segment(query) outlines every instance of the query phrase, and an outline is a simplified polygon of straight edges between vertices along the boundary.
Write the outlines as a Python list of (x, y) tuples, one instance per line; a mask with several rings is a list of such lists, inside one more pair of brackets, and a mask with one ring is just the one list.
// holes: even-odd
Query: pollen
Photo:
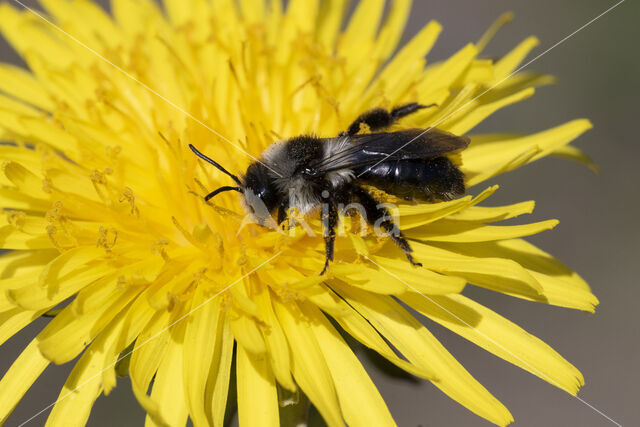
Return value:
[(99, 235), (97, 242), (95, 246), (104, 248), (108, 252), (112, 251), (111, 250), (116, 244), (118, 236), (118, 233), (116, 229), (112, 227), (108, 227), (100, 226), (98, 231)]

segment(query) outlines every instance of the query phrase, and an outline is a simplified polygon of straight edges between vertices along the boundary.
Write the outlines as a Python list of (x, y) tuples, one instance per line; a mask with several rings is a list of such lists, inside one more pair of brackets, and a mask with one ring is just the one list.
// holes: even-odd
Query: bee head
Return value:
[(249, 166), (243, 180), (243, 191), (247, 209), (255, 218), (262, 225), (276, 210), (279, 204), (278, 190), (273, 178), (270, 174), (268, 168), (261, 163), (255, 162)]
[(235, 175), (229, 172), (219, 164), (199, 151), (191, 143), (189, 147), (197, 156), (211, 164), (224, 173), (231, 177), (239, 186), (224, 186), (219, 188), (204, 197), (206, 202), (222, 192), (231, 191), (243, 192), (246, 210), (262, 225), (271, 218), (271, 214), (275, 211), (279, 204), (278, 191), (273, 179), (265, 165), (259, 162), (252, 163), (248, 168), (246, 173), (242, 180)]

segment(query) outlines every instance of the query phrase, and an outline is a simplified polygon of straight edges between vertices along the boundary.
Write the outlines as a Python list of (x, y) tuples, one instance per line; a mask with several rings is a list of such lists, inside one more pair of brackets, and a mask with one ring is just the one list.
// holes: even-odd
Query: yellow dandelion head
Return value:
[[(394, 214), (423, 268), (413, 268), (390, 240), (362, 230), (356, 217), (344, 218), (331, 270), (321, 277), (325, 246), (319, 217), (284, 232), (246, 221), (239, 193), (226, 191), (207, 203), (202, 197), (219, 186), (234, 185), (228, 176), (199, 159), (188, 149), (190, 143), (238, 176), (273, 142), (304, 134), (333, 138), (365, 110), (416, 102), (430, 106), (398, 122), (395, 129), (434, 127), (465, 136), (481, 121), (499, 109), (528, 98), (552, 78), (516, 69), (538, 40), (529, 37), (497, 61), (482, 58), (482, 50), (495, 31), (440, 63), (424, 61), (442, 28), (436, 22), (428, 23), (408, 44), (397, 48), (412, 2), (393, 0), (385, 17), (383, 0), (361, 0), (348, 21), (344, 1), (290, 0), (285, 11), (279, 1), (165, 0), (163, 11), (151, 1), (112, 0), (112, 17), (88, 0), (40, 0), (46, 12), (24, 11), (5, 2), (0, 5), (0, 30), (27, 63), (29, 70), (0, 63), (0, 150), (2, 161), (0, 200), (5, 213), (0, 233), (1, 248), (12, 250), (0, 256), (0, 343), (48, 312), (55, 315), (0, 380), (0, 420), (4, 421), (48, 363), (62, 364), (80, 356), (48, 419), (52, 425), (84, 424), (95, 400), (115, 387), (117, 368), (129, 374), (135, 395), (156, 424), (180, 425), (190, 418), (196, 426), (223, 425), (230, 378), (236, 376), (240, 425), (279, 425), (278, 389), (305, 393), (329, 425), (394, 425), (393, 420), (376, 388), (338, 331), (338, 327), (409, 373), (428, 380), (470, 410), (500, 426), (512, 422), (511, 414), (451, 356), (426, 328), (402, 306), (401, 302), (502, 358), (575, 395), (583, 381), (580, 372), (537, 338), (461, 293), (467, 283), (517, 297), (591, 312), (598, 303), (583, 280), (555, 259), (521, 238), (555, 227), (553, 220), (523, 225), (496, 225), (500, 221), (533, 211), (533, 202), (496, 207), (478, 206), (498, 189), (494, 186), (451, 201), (415, 204), (398, 201)], [(582, 153), (566, 145), (592, 126), (587, 120), (577, 120), (531, 135), (470, 135), (471, 144), (457, 158), (469, 188), (552, 153), (584, 160)]]

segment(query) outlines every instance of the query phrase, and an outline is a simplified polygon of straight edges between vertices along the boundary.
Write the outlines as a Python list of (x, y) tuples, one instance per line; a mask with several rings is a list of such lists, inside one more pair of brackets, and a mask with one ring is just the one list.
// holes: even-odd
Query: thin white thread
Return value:
[[(364, 255), (367, 259), (391, 276), (395, 278), (420, 295), (435, 305), (467, 326), (472, 330), (485, 338), (519, 361), (527, 366), (545, 380), (552, 384), (558, 384), (556, 382), (533, 366), (520, 358), (485, 334), (474, 327), (458, 316), (439, 304), (431, 298), (406, 282), (396, 275), (377, 263), (367, 255)], [(571, 395), (617, 426), (622, 427), (622, 425), (615, 421), (604, 413), (576, 395)]]
[(27, 6), (19, 0), (12, 0), (20, 5), (25, 9), (45, 22), (68, 37), (72, 40), (88, 50), (96, 56), (139, 84), (144, 88), (164, 101), (197, 123), (201, 125), (217, 136), (248, 156), (255, 161), (260, 163), (280, 177), (282, 176), (280, 173), (253, 156), (221, 134), (173, 102), (133, 76), (129, 73), (106, 58), (93, 49), (88, 46), (34, 10)]
[(480, 97), (491, 91), (508, 79), (540, 58), (567, 40), (605, 15), (624, 2), (626, 0), (621, 0), (573, 32), (556, 43), (546, 50), (515, 70), (497, 83), (487, 89), (479, 95), (468, 101), (459, 108), (432, 125), (424, 131), (378, 162), (368, 168), (357, 176), (358, 178), (369, 171), (374, 167), (388, 159), (390, 157), (428, 132), (439, 124), (453, 116), (459, 112), (468, 105)]
[(225, 292), (233, 286), (271, 261), (282, 253), (282, 251), (280, 251), (267, 260), (226, 287), (172, 323), (168, 326), (157, 333), (124, 355), (120, 357), (113, 363), (109, 365), (104, 369), (88, 379), (66, 394), (44, 408), (28, 419), (22, 422), (19, 427), (23, 426), (50, 408), (54, 406), (59, 402), (67, 398), (80, 388), (93, 380), (107, 370), (114, 366), (121, 360), (128, 356), (136, 350), (142, 347), (166, 331), (179, 322), (183, 320), (221, 294)]

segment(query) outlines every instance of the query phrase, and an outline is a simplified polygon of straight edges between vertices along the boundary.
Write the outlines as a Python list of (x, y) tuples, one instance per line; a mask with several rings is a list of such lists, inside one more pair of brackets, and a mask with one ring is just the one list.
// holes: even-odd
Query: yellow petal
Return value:
[[(27, 210), (44, 213), (50, 209), (50, 202), (31, 197), (15, 189), (7, 188), (0, 188), (0, 202), (3, 207), (8, 209)], [(45, 246), (43, 242), (41, 246)]]
[[(42, 153), (40, 153), (36, 150), (32, 150), (23, 146), (15, 145), (2, 145), (0, 148), (0, 155), (2, 159), (10, 160), (21, 164), (30, 170), (35, 171), (39, 170), (42, 165)], [(6, 99), (0, 96), (0, 100), (4, 101)]]
[(480, 40), (476, 44), (480, 51), (484, 50), (487, 45), (494, 37), (501, 28), (512, 21), (514, 18), (513, 12), (505, 12), (496, 19), (489, 28), (483, 35)]
[[(275, 43), (279, 34), (280, 29), (280, 25), (282, 21), (283, 13), (284, 6), (282, 0), (269, 0), (268, 5), (268, 12), (266, 20), (267, 33), (266, 37), (267, 43), (271, 44)], [(317, 30), (322, 25), (321, 23), (323, 19), (322, 17), (319, 17), (317, 24)]]
[(118, 355), (123, 348), (114, 348), (114, 343), (117, 339), (117, 331), (123, 323), (123, 317), (117, 317), (96, 339), (86, 350), (75, 365), (64, 386), (47, 420), (47, 426), (56, 426), (60, 425), (71, 426), (84, 426), (88, 420), (92, 406), (103, 389), (103, 378), (105, 367), (113, 369)]
[(163, 425), (176, 426), (187, 425), (188, 411), (184, 393), (175, 391), (184, 390), (183, 379), (183, 345), (185, 325), (184, 322), (178, 322), (171, 330), (167, 332), (171, 337), (167, 345), (164, 356), (160, 362), (154, 381), (150, 399), (158, 405), (160, 419), (155, 418), (153, 413), (148, 413), (145, 424), (147, 426)]
[(54, 245), (46, 234), (35, 236), (30, 235), (18, 230), (13, 225), (9, 225), (5, 226), (0, 226), (0, 246), (4, 249), (29, 250), (30, 249), (49, 249), (54, 248)]
[(209, 18), (209, 4), (203, 0), (198, 0), (187, 2), (176, 0), (164, 0), (163, 4), (168, 15), (175, 27), (179, 27), (190, 24), (194, 24), (200, 20)]
[[(488, 103), (497, 101), (501, 99), (529, 88), (533, 88), (550, 85), (556, 83), (555, 77), (550, 75), (537, 73), (529, 71), (519, 71), (519, 72), (510, 76), (509, 78), (482, 95), (483, 101)], [(492, 70), (492, 77), (493, 75), (493, 68)]]
[(521, 167), (528, 163), (542, 152), (541, 148), (537, 146), (533, 146), (526, 149), (503, 163), (476, 174), (466, 174), (465, 178), (467, 188), (471, 187), (478, 183), (497, 176), (504, 173)]
[(377, 52), (373, 55), (382, 59), (386, 59), (393, 54), (401, 37), (411, 10), (413, 0), (394, 0), (390, 6), (390, 10), (377, 39), (375, 48)]
[(25, 275), (41, 271), (43, 267), (60, 253), (54, 250), (46, 250), (44, 251), (10, 251), (0, 254), (0, 280), (5, 280), (16, 276)]
[(529, 224), (510, 226), (490, 226), (479, 224), (446, 219), (435, 222), (426, 227), (410, 230), (405, 233), (407, 238), (423, 241), (458, 242), (478, 242), (502, 240), (533, 235), (552, 229), (560, 222), (556, 220), (548, 220)]
[[(339, 46), (338, 53), (347, 57), (354, 55), (359, 56), (363, 50), (363, 46), (369, 46), (372, 42), (377, 31), (385, 4), (385, 0), (361, 0), (353, 14), (345, 31), (342, 36)], [(357, 63), (361, 61), (354, 60), (353, 63)]]
[(49, 197), (47, 193), (43, 189), (43, 179), (32, 172), (20, 164), (15, 162), (8, 162), (4, 164), (4, 174), (16, 187), (20, 191), (30, 195), (32, 197), (44, 199), (48, 199)]
[(244, 16), (245, 21), (251, 23), (256, 22), (260, 22), (264, 20), (265, 12), (265, 0), (239, 0), (242, 12)]
[(585, 153), (581, 150), (576, 147), (572, 146), (563, 146), (554, 150), (551, 154), (556, 157), (572, 160), (583, 164), (596, 173), (599, 173), (599, 168), (595, 162)]
[(514, 420), (508, 410), (465, 370), (459, 363), (433, 336), (427, 329), (397, 303), (389, 297), (371, 294), (358, 290), (341, 286), (337, 291), (388, 340), (411, 362), (419, 366), (426, 366), (438, 373), (434, 384), (453, 399), (477, 414), (498, 425), (506, 425)]
[[(49, 26), (43, 24), (41, 20), (27, 11), (19, 11), (15, 6), (3, 2), (0, 6), (0, 30), (4, 36), (18, 52), (24, 57), (27, 52), (31, 52), (45, 56), (50, 63), (60, 67), (68, 66), (74, 59), (73, 52), (57, 31)], [(82, 54), (86, 56), (86, 52), (82, 52)]]
[[(153, 293), (154, 289), (159, 284), (153, 283), (136, 298), (128, 308), (126, 313), (116, 317), (113, 321), (114, 325), (111, 329), (110, 339), (104, 344), (105, 362), (102, 374), (103, 389), (106, 395), (116, 384), (115, 361), (120, 353), (126, 348), (155, 320), (161, 319), (164, 323), (165, 328), (160, 328), (157, 334), (168, 334), (167, 329), (169, 322), (161, 316), (157, 315), (157, 311), (152, 308), (149, 301), (149, 295)], [(173, 311), (165, 310), (159, 312), (171, 314), (174, 321), (181, 317), (181, 311), (175, 307)], [(113, 357), (113, 364), (109, 361)], [(104, 331), (101, 336), (105, 335)], [(144, 389), (143, 394), (147, 391)], [(161, 283), (158, 287), (162, 287)]]
[[(353, 353), (347, 344), (336, 330), (316, 307), (308, 303), (300, 305), (304, 314), (309, 317), (311, 328), (322, 351), (333, 379), (346, 423), (350, 426), (392, 426), (396, 425), (384, 401), (358, 359)], [(368, 409), (363, 411), (363, 407)]]
[(19, 120), (27, 131), (23, 134), (25, 139), (35, 143), (42, 143), (61, 151), (67, 155), (73, 160), (78, 160), (77, 151), (77, 138), (60, 126), (48, 121), (44, 121), (38, 118), (24, 117)]
[(268, 355), (272, 370), (279, 384), (291, 391), (295, 391), (296, 387), (291, 376), (291, 369), (290, 350), (285, 335), (273, 309), (270, 293), (267, 288), (255, 296), (256, 301), (262, 314), (266, 326), (262, 331), (265, 341)]
[[(57, 22), (58, 25), (66, 28), (66, 32), (71, 33), (73, 37), (90, 46), (97, 47), (100, 39), (96, 37), (95, 26), (88, 18), (98, 18), (98, 14), (95, 10), (91, 15), (80, 15), (78, 10), (84, 2), (78, 1), (66, 1), (60, 2), (53, 0), (40, 0), (40, 3), (50, 16), (52, 21)], [(83, 12), (88, 13), (92, 10), (85, 6)]]
[[(334, 317), (348, 316), (351, 311), (348, 306), (341, 304), (340, 298), (334, 293), (324, 284), (320, 284), (318, 285), (307, 288), (301, 291), (301, 294), (327, 313)], [(328, 283), (334, 283), (332, 281)]]
[(41, 355), (38, 349), (36, 340), (33, 340), (23, 351), (8, 369), (0, 381), (0, 424), (4, 424), (8, 417), (27, 391), (48, 365), (49, 361)]
[(453, 82), (457, 80), (468, 67), (476, 56), (478, 52), (477, 48), (472, 44), (468, 44), (444, 62), (440, 64), (435, 64), (425, 70), (421, 80), (416, 89), (421, 95), (421, 100), (431, 100), (433, 95), (443, 88), (449, 88)]
[(4, 92), (24, 102), (41, 108), (50, 111), (54, 108), (54, 104), (49, 98), (46, 93), (32, 74), (19, 67), (8, 64), (0, 64), (0, 91)]
[(574, 287), (588, 291), (590, 290), (589, 286), (580, 276), (554, 257), (538, 248), (534, 245), (522, 239), (511, 240), (492, 243), (483, 243), (471, 245), (464, 245), (468, 249), (463, 251), (461, 246), (456, 246), (456, 252), (469, 253), (473, 252), (478, 257), (482, 259), (486, 257), (499, 257), (511, 259), (517, 262), (526, 269), (548, 275), (555, 276), (570, 283)]
[[(397, 356), (396, 354), (380, 335), (377, 330), (372, 327), (370, 323), (355, 310), (341, 299), (337, 299), (336, 304), (344, 307), (342, 311), (339, 315), (331, 315), (347, 333), (369, 348), (375, 351), (382, 356), (401, 369), (420, 378), (429, 379), (436, 379), (436, 374), (431, 368), (422, 366), (417, 366)], [(337, 310), (332, 311), (337, 312)]]
[[(318, 0), (290, 0), (287, 7), (286, 16), (282, 23), (280, 38), (281, 48), (276, 51), (276, 58), (279, 63), (283, 63), (288, 60), (293, 53), (292, 49), (295, 45), (294, 41), (302, 34), (308, 34), (314, 31), (315, 24), (319, 10), (319, 4)], [(282, 77), (281, 73), (275, 73), (275, 77)], [(298, 84), (302, 84), (301, 80)], [(288, 83), (296, 82), (294, 81)]]
[(0, 312), (9, 310), (17, 307), (7, 297), (6, 293), (10, 290), (24, 285), (28, 283), (37, 283), (37, 277), (44, 266), (59, 254), (54, 250), (46, 250), (44, 251), (18, 251), (6, 252), (0, 256)]
[(474, 198), (469, 196), (456, 200), (446, 202), (431, 204), (424, 204), (415, 206), (407, 205), (401, 205), (399, 209), (400, 220), (399, 221), (399, 227), (403, 230), (419, 227), (464, 210), (481, 202), (493, 194), (498, 188), (498, 186), (493, 186), (488, 188)]
[[(121, 340), (127, 343), (127, 345), (134, 340), (155, 316), (157, 312), (151, 305), (149, 301), (149, 296), (152, 292), (152, 287), (150, 287), (137, 297), (128, 310), (124, 318), (124, 325)], [(161, 312), (169, 310), (158, 310)]]
[(0, 345), (38, 318), (47, 310), (45, 309), (37, 311), (27, 310), (17, 307), (4, 311), (0, 312)]
[(234, 302), (240, 310), (244, 311), (245, 313), (259, 318), (259, 313), (257, 305), (254, 301), (252, 295), (250, 296), (247, 288), (248, 280), (242, 280), (241, 282), (237, 283), (228, 290), (232, 294)]
[[(540, 151), (532, 156), (528, 161), (536, 160), (551, 153), (555, 150), (567, 144), (593, 126), (588, 120), (575, 120), (563, 125), (532, 135), (516, 138), (511, 138), (475, 145), (472, 139), (471, 145), (461, 153), (463, 165), (462, 169), (469, 179), (476, 175), (481, 175), (486, 171), (507, 164), (531, 148), (538, 147)], [(482, 181), (486, 176), (481, 179), (472, 179), (472, 185)], [(504, 171), (510, 170), (519, 165), (515, 165)]]
[(206, 425), (210, 424), (205, 411), (205, 390), (211, 369), (214, 376), (217, 371), (219, 360), (214, 360), (215, 355), (219, 357), (222, 343), (222, 329), (223, 321), (218, 300), (209, 301), (205, 294), (203, 286), (198, 286), (191, 303), (193, 312), (184, 321), (186, 325), (183, 360), (185, 394), (191, 418), (195, 425)]
[(538, 297), (522, 297), (531, 300), (564, 307), (577, 309), (593, 313), (595, 312), (595, 308), (599, 303), (599, 299), (588, 290), (583, 289), (572, 286), (570, 282), (561, 278), (542, 274), (534, 271), (530, 271), (531, 275), (539, 282), (543, 289), (542, 294)]
[(109, 265), (104, 263), (92, 265), (84, 265), (89, 260), (104, 256), (104, 249), (98, 248), (81, 248), (72, 249), (59, 256), (48, 264), (43, 270), (37, 283), (29, 284), (23, 287), (10, 290), (6, 293), (11, 300), (22, 307), (36, 310), (54, 305), (73, 295), (93, 281), (105, 276), (111, 272)]
[(329, 426), (340, 426), (344, 425), (340, 408), (333, 381), (319, 345), (308, 324), (308, 319), (302, 314), (294, 301), (285, 303), (275, 299), (273, 303), (275, 311), (281, 323), (287, 337), (292, 354), (292, 372), (297, 383), (318, 409)]
[(0, 225), (10, 225), (20, 232), (33, 236), (38, 236), (44, 234), (47, 226), (47, 221), (42, 216), (29, 215), (22, 212), (8, 211), (6, 216), (4, 218), (0, 217)]
[[(424, 56), (430, 51), (442, 29), (441, 25), (435, 21), (431, 21), (416, 34), (411, 41), (401, 48), (400, 50), (383, 69), (372, 85), (365, 94), (364, 99), (369, 99), (373, 96), (375, 91), (385, 86), (390, 85), (398, 81), (397, 76), (409, 67), (417, 64), (421, 72), (424, 61)], [(408, 84), (412, 83), (410, 78)]]
[(491, 86), (496, 84), (507, 77), (511, 73), (515, 70), (533, 48), (539, 44), (539, 40), (535, 37), (528, 37), (515, 48), (496, 63), (495, 68), (494, 80), (491, 84)]
[(505, 288), (502, 292), (518, 297), (540, 302), (593, 312), (598, 303), (598, 299), (592, 294), (588, 286), (581, 277), (553, 257), (522, 239), (505, 240), (505, 241), (468, 244), (463, 245), (447, 244), (439, 244), (442, 248), (454, 251), (464, 255), (472, 255), (482, 262), (489, 259), (501, 258), (510, 259), (522, 266), (528, 273), (540, 286), (540, 295), (534, 295), (530, 293), (512, 292)]
[(406, 287), (396, 281), (390, 281), (385, 277), (383, 273), (373, 268), (370, 268), (365, 265), (344, 265), (336, 264), (331, 266), (331, 272), (335, 277), (348, 283), (352, 286), (358, 287), (372, 292), (384, 294), (400, 294), (404, 292)]
[(481, 260), (472, 256), (463, 255), (454, 251), (441, 248), (442, 244), (435, 244), (428, 245), (417, 242), (412, 242), (413, 253), (416, 260), (422, 263), (425, 268), (447, 275), (451, 275), (465, 279), (470, 283), (500, 292), (505, 292), (532, 297), (536, 297), (542, 293), (542, 287), (526, 270), (513, 260), (496, 257), (488, 257)]
[(112, 12), (121, 29), (130, 35), (134, 35), (145, 32), (146, 27), (149, 22), (154, 22), (160, 19), (160, 13), (154, 2), (147, 0), (113, 0), (111, 4)]
[[(430, 115), (428, 121), (424, 124), (429, 127), (434, 126), (447, 131), (452, 128), (453, 124), (459, 119), (470, 113), (480, 102), (473, 98), (479, 89), (477, 83), (470, 83), (463, 87), (458, 91), (452, 92), (445, 102), (438, 103), (439, 106), (434, 113)], [(423, 114), (429, 114), (429, 111), (423, 110)]]
[(234, 339), (227, 319), (223, 325), (221, 341), (222, 341), (219, 351), (219, 356), (214, 356), (214, 359), (219, 359), (218, 369), (215, 375), (210, 374), (207, 384), (205, 400), (207, 407), (207, 414), (209, 414), (214, 427), (223, 427), (227, 405), (227, 400), (228, 396), (234, 345)]
[(91, 1), (81, 0), (77, 0), (69, 2), (61, 2), (54, 0), (42, 0), (41, 3), (45, 10), (55, 17), (58, 25), (60, 25), (68, 31), (72, 31), (74, 37), (79, 38), (93, 48), (98, 50), (103, 44), (114, 48), (119, 42), (122, 43), (121, 35), (110, 16), (97, 4)]
[(494, 71), (493, 61), (485, 59), (474, 59), (469, 67), (460, 78), (458, 84), (465, 86), (471, 84), (479, 84), (492, 78)]
[(61, 281), (64, 277), (80, 268), (90, 262), (102, 258), (105, 254), (103, 249), (94, 247), (79, 247), (67, 251), (59, 256), (45, 267), (39, 277), (39, 281), (42, 286), (47, 285), (53, 287), (57, 285), (57, 281)]
[[(402, 293), (409, 291), (406, 282), (414, 289), (418, 289), (420, 292), (432, 295), (459, 293), (464, 289), (466, 282), (464, 279), (456, 277), (443, 275), (426, 269), (417, 269), (408, 262), (405, 257), (398, 253), (396, 248), (385, 249), (370, 257), (380, 268), (380, 272), (386, 274), (386, 278), (382, 277), (379, 279), (387, 281), (394, 280), (389, 278), (389, 272), (403, 280), (395, 280), (403, 285)], [(370, 290), (365, 287), (364, 290)]]
[(333, 47), (341, 26), (346, 9), (347, 0), (330, 0), (321, 2), (320, 16), (317, 33), (317, 39), (327, 47)]
[(231, 315), (230, 324), (232, 330), (235, 338), (247, 351), (257, 354), (261, 354), (266, 352), (266, 347), (265, 340), (255, 320), (240, 312)]
[[(459, 120), (452, 125), (447, 126), (447, 130), (452, 133), (458, 135), (464, 135), (485, 119), (500, 109), (513, 104), (524, 100), (532, 96), (535, 91), (533, 88), (527, 88), (517, 93), (489, 103), (483, 104), (466, 114)], [(482, 101), (481, 97), (478, 101)]]
[(533, 210), (535, 206), (535, 201), (527, 201), (515, 204), (497, 207), (473, 206), (452, 214), (450, 218), (459, 221), (470, 221), (486, 223), (487, 222), (494, 222), (513, 218), (523, 214), (530, 214)]
[(66, 382), (60, 394), (56, 403), (47, 420), (46, 426), (57, 426), (61, 425), (70, 426), (83, 426), (87, 423), (91, 409), (102, 389), (100, 381), (96, 376), (98, 373), (96, 360), (102, 360), (102, 355), (98, 352), (86, 352), (75, 365)]
[(153, 413), (156, 420), (161, 417), (159, 408), (157, 402), (153, 401), (147, 394), (149, 386), (165, 354), (170, 338), (170, 334), (164, 331), (169, 325), (170, 314), (165, 311), (154, 318), (139, 336), (132, 352), (129, 367), (129, 374), (131, 379), (132, 389), (136, 398), (142, 407), (149, 413)]
[(256, 355), (245, 350), (242, 345), (237, 345), (237, 374), (238, 414), (240, 427), (251, 426), (279, 427), (280, 423), (279, 418), (278, 399), (274, 375), (271, 370), (266, 355)]
[(576, 396), (580, 386), (584, 384), (584, 379), (578, 370), (546, 344), (508, 320), (485, 307), (461, 295), (439, 296), (425, 296), (416, 293), (403, 296), (401, 300), (416, 310), (490, 352), (530, 372), (548, 382)]
[[(68, 306), (51, 321), (38, 336), (39, 347), (43, 355), (56, 364), (62, 364), (75, 358), (109, 323), (115, 317), (122, 314), (123, 309), (137, 296), (140, 290), (135, 288), (123, 290), (114, 288), (112, 292), (101, 295), (93, 295), (98, 297), (94, 302), (98, 306), (91, 311), (79, 315), (74, 312), (73, 307)], [(108, 281), (101, 281), (100, 285), (109, 287)], [(117, 282), (117, 277), (112, 277), (110, 281)]]

